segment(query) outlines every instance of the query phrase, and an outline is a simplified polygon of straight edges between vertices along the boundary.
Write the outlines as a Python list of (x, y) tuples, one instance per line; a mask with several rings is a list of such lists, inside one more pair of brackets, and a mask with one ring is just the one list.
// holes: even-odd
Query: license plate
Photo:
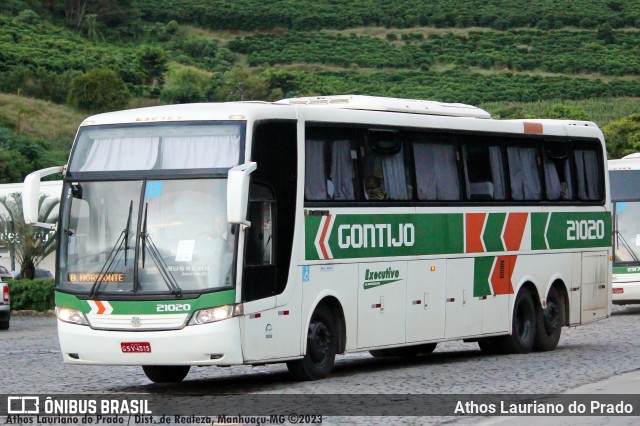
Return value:
[(151, 347), (149, 342), (121, 342), (121, 349), (123, 353), (151, 353)]

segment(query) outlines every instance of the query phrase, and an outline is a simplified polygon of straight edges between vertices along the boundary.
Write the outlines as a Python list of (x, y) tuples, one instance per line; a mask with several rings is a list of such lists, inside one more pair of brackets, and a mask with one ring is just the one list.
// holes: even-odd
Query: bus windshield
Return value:
[(98, 294), (134, 294), (200, 292), (230, 287), (233, 283), (232, 270), (235, 239), (226, 220), (226, 178), (210, 179), (180, 179), (91, 182), (84, 181), (66, 183), (59, 256), (59, 288), (72, 292), (86, 292), (92, 297)]
[(615, 256), (614, 263), (630, 265), (640, 265), (640, 201), (620, 201), (614, 203), (615, 219), (614, 252)]

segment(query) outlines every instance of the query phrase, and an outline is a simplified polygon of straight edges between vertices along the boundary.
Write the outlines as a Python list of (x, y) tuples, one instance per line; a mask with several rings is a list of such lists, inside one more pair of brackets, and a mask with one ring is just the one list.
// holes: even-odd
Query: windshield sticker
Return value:
[(120, 283), (124, 282), (125, 274), (117, 272), (101, 274), (97, 273), (81, 272), (77, 272), (73, 273), (68, 273), (68, 282), (94, 282), (99, 280), (102, 282), (113, 282)]
[(162, 193), (162, 182), (160, 181), (150, 181), (146, 183), (145, 194), (145, 198), (148, 199), (160, 198)]
[(195, 245), (195, 240), (180, 240), (177, 247), (175, 261), (178, 262), (189, 262), (192, 260), (194, 247)]

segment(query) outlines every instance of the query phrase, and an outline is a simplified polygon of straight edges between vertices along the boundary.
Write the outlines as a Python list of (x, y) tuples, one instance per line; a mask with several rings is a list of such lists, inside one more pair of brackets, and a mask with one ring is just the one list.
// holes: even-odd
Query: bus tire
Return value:
[(309, 324), (307, 339), (307, 347), (305, 356), (301, 359), (287, 362), (287, 366), (291, 375), (298, 380), (314, 380), (321, 379), (329, 375), (334, 365), (338, 342), (338, 331), (336, 323), (330, 309), (326, 306), (321, 306), (316, 309)]
[(564, 325), (564, 298), (558, 292), (555, 287), (551, 287), (547, 296), (546, 308), (538, 310), (535, 338), (533, 346), (533, 351), (550, 351), (556, 348), (560, 338), (562, 326)]
[(512, 334), (500, 338), (500, 349), (503, 353), (510, 354), (524, 354), (529, 353), (532, 349), (535, 337), (536, 321), (536, 314), (534, 304), (530, 292), (523, 286), (520, 290), (515, 300), (514, 305), (512, 323)]
[(144, 372), (148, 379), (155, 383), (179, 383), (186, 377), (190, 369), (190, 366), (142, 366)]

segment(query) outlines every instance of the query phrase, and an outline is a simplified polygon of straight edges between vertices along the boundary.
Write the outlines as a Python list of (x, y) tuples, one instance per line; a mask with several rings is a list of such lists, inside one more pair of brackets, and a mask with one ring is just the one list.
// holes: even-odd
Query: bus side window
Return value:
[(544, 167), (546, 195), (548, 200), (569, 200), (573, 199), (573, 183), (571, 177), (571, 170), (569, 158), (569, 145), (565, 143), (555, 142), (545, 143)]
[(355, 200), (354, 182), (355, 172), (354, 164), (356, 157), (351, 141), (347, 139), (329, 139), (308, 139), (305, 143), (305, 199), (311, 201), (338, 200)]
[(603, 180), (597, 151), (594, 149), (584, 148), (574, 149), (574, 158), (576, 167), (577, 187), (578, 195), (580, 200), (598, 200), (602, 199), (602, 187), (601, 183)]
[(247, 237), (245, 256), (246, 265), (268, 265), (273, 264), (273, 218), (274, 202), (271, 200), (262, 200), (260, 201), (250, 201), (249, 208), (249, 220), (251, 223)]
[(368, 130), (363, 157), (363, 183), (365, 199), (372, 201), (389, 200), (408, 200), (412, 198), (413, 189), (409, 182), (407, 173), (410, 168), (406, 166), (403, 145), (398, 132), (383, 130)]
[(465, 143), (463, 146), (463, 153), (467, 199), (472, 200), (502, 200), (506, 199), (506, 183), (503, 156), (503, 152), (501, 146), (482, 143)]
[(458, 174), (457, 155), (455, 143), (437, 135), (417, 135), (414, 139), (413, 148), (418, 200), (461, 200), (460, 183)]
[(513, 200), (540, 200), (542, 197), (542, 192), (540, 174), (538, 167), (538, 160), (536, 146), (510, 146), (506, 148), (509, 167), (509, 174), (511, 186), (511, 196)]

